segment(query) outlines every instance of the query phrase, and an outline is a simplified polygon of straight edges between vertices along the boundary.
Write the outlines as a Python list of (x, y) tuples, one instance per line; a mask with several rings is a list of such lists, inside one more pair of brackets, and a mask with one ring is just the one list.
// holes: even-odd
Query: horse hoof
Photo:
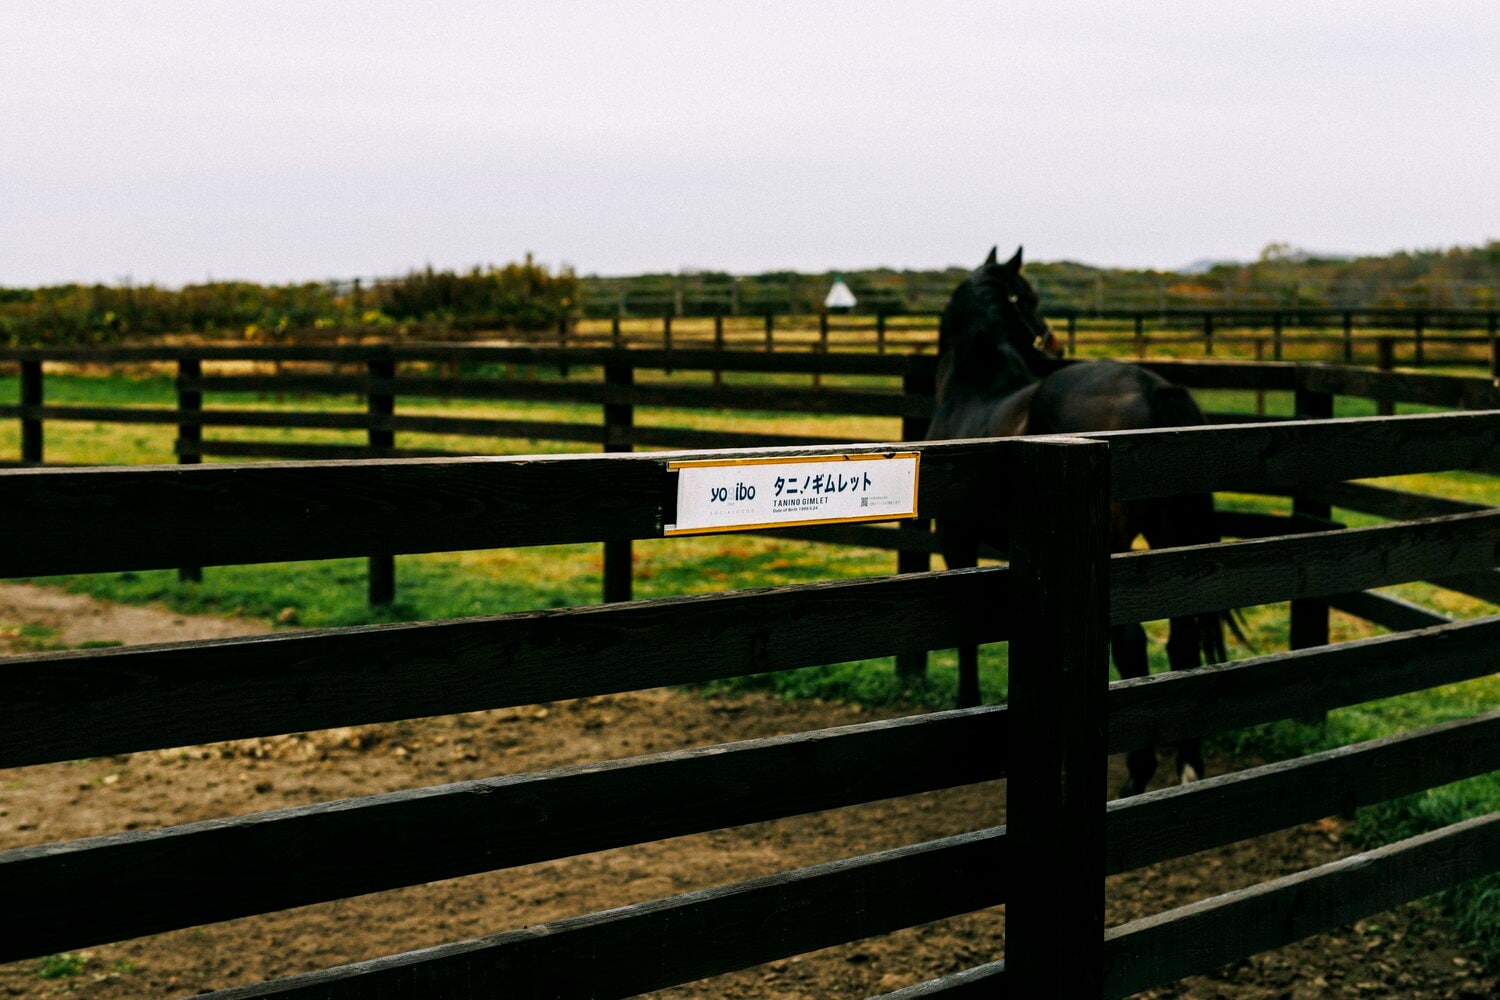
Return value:
[(1186, 785), (1194, 782), (1200, 779), (1201, 775), (1198, 769), (1190, 764), (1186, 764), (1181, 768), (1180, 775), (1180, 783)]

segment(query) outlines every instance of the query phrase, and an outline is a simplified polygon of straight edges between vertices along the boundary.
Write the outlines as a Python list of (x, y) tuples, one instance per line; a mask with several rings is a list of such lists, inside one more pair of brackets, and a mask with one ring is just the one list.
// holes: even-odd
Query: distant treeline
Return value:
[(0, 344), (101, 344), (173, 334), (194, 334), (270, 341), (288, 339), (307, 331), (354, 327), (387, 329), (395, 336), (414, 330), (487, 328), (533, 330), (550, 328), (580, 309), (580, 280), (568, 270), (553, 273), (529, 258), (523, 262), (456, 273), (428, 268), (397, 279), (364, 282), (267, 285), (244, 282), (211, 282), (170, 289), (149, 285), (67, 285), (28, 289), (0, 289)]
[[(0, 289), (0, 344), (98, 344), (176, 333), (275, 341), (319, 329), (382, 328), (394, 336), (477, 330), (543, 330), (577, 317), (795, 313), (818, 312), (835, 275), (783, 271), (744, 276), (707, 272), (619, 277), (578, 276), (566, 267), (554, 272), (528, 257), (524, 262), (458, 272), (427, 269), (393, 279), (284, 285), (213, 281), (172, 290), (151, 285), (68, 285), (29, 289)], [(1500, 241), (1482, 246), (1354, 258), (1321, 257), (1274, 243), (1251, 263), (1209, 263), (1186, 272), (1098, 268), (1071, 262), (1026, 264), (1049, 313), (1197, 308), (1206, 309), (1494, 309), (1500, 306)], [(859, 300), (856, 312), (938, 312), (967, 268), (935, 270), (854, 269), (841, 275)]]

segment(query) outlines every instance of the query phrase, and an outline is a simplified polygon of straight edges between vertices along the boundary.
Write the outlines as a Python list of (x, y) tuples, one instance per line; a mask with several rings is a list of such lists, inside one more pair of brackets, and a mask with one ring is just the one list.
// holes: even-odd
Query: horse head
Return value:
[(1036, 376), (1048, 370), (1044, 360), (1058, 355), (1058, 342), (1039, 311), (1039, 297), (1022, 273), (1022, 250), (1019, 246), (1012, 258), (1001, 264), (993, 247), (985, 261), (956, 288), (940, 319), (939, 354), (950, 356), (963, 375), (980, 382), (990, 381), (990, 369), (1010, 368), (1017, 359)]

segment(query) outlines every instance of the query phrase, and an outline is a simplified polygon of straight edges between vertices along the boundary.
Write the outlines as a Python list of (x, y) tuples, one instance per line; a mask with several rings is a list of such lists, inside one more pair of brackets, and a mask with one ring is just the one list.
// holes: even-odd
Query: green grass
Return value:
[(0, 620), (0, 652), (13, 654), (57, 651), (71, 649), (105, 648), (120, 645), (118, 641), (90, 640), (71, 645), (58, 641), (56, 629), (33, 623), (13, 623)]
[(37, 963), (37, 976), (44, 979), (64, 979), (77, 977), (83, 973), (90, 960), (87, 955), (71, 953), (62, 953), (43, 957)]
[[(94, 962), (94, 956), (88, 952), (62, 953), (42, 957), (36, 962), (35, 969), (38, 978), (53, 980), (63, 980), (74, 979), (84, 974)], [(109, 964), (104, 972), (95, 972), (92, 978), (96, 982), (117, 980), (137, 969), (136, 963), (128, 960), (118, 960)], [(70, 984), (64, 988), (68, 993), (77, 988)]]

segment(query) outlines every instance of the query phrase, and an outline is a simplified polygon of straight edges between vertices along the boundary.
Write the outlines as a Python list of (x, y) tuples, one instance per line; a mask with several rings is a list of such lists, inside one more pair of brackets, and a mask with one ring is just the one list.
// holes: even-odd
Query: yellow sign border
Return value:
[(753, 458), (737, 459), (669, 461), (667, 467), (669, 471), (682, 468), (699, 467), (724, 467), (748, 465), (794, 464), (829, 462), (881, 460), (891, 460), (911, 458), (917, 460), (919, 474), (921, 452), (876, 452), (863, 454), (842, 454), (822, 456), (797, 456), (778, 458)]
[[(670, 471), (687, 468), (731, 467), (736, 466), (820, 463), (914, 459), (916, 463), (913, 478), (913, 500), (915, 506), (920, 496), (920, 452), (874, 453), (739, 459), (670, 461), (666, 467)], [(796, 521), (786, 521), (716, 527), (691, 528), (678, 530), (663, 528), (663, 537), (680, 537), (694, 535), (717, 534), (791, 527), (801, 525), (823, 525), (918, 519), (919, 513), (914, 509), (911, 513), (885, 514)]]

